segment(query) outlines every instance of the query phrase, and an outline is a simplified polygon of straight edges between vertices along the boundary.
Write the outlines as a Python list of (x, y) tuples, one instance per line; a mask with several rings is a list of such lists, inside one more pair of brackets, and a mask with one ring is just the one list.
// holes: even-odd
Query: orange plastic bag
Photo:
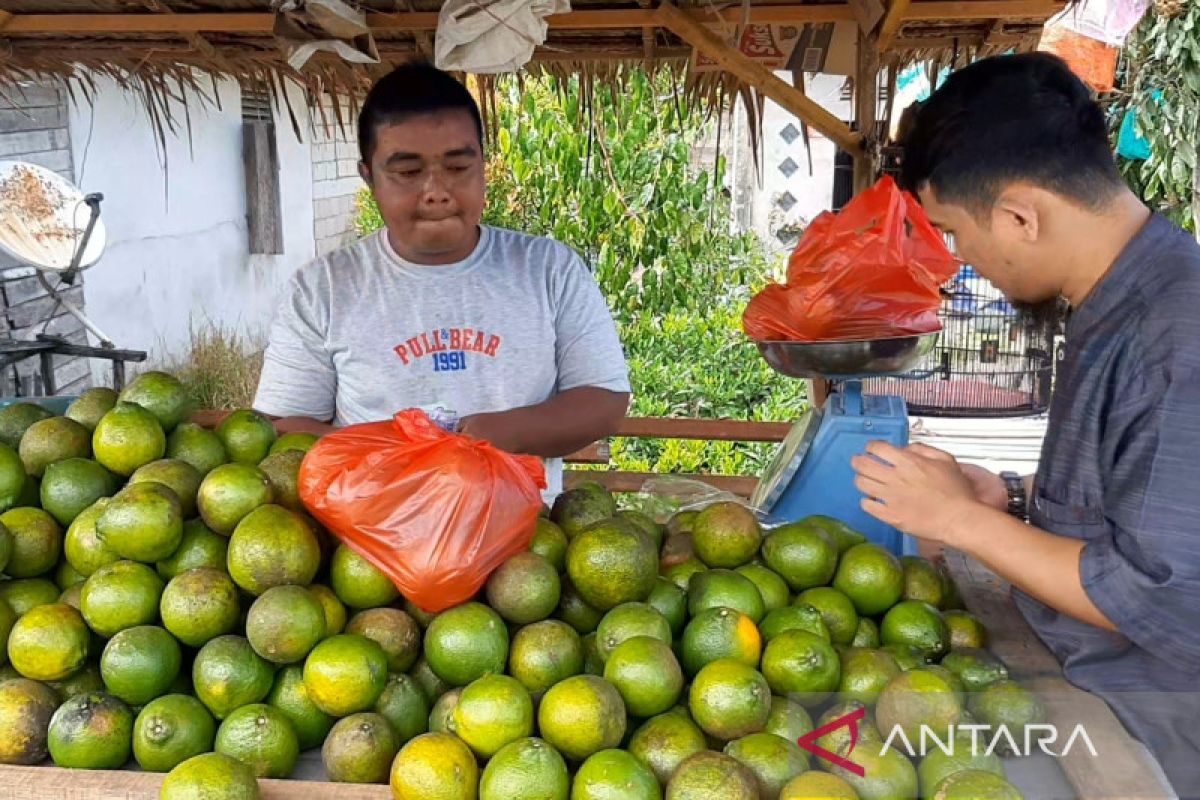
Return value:
[(891, 177), (887, 176), (856, 196), (837, 215), (826, 211), (809, 225), (790, 258), (786, 285), (770, 285), (752, 299), (743, 315), (743, 328), (750, 337), (759, 341), (830, 341), (890, 338), (939, 331), (940, 287), (959, 269), (960, 261), (948, 250), (941, 235), (932, 226), (916, 199), (900, 190)]
[(1046, 25), (1039, 40), (1038, 50), (1055, 54), (1066, 61), (1072, 72), (1098, 93), (1112, 92), (1115, 87), (1116, 70), (1121, 49), (1076, 32), (1064, 25)]
[(299, 477), (299, 494), (308, 510), (340, 540), (388, 576), (402, 594), (426, 612), (437, 612), (470, 599), (484, 584), (491, 572), (509, 557), (528, 548), (543, 503), (540, 490), (546, 488), (545, 470), (539, 458), (508, 454), (483, 441), (441, 429), (421, 410), (411, 409), (396, 414), (393, 420), (351, 426), (322, 437), (303, 459)]

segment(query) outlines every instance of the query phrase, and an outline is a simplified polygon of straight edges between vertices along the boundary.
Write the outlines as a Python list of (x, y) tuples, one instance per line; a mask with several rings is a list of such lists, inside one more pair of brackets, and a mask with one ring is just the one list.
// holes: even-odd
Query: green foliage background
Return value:
[[(669, 76), (629, 72), (622, 87), (585, 87), (548, 78), (500, 83), (494, 138), (489, 149), (487, 223), (553, 237), (575, 248), (590, 264), (616, 318), (629, 362), (634, 392), (632, 415), (706, 417), (752, 420), (794, 420), (805, 407), (805, 384), (779, 377), (766, 366), (740, 328), (741, 313), (750, 296), (782, 265), (770, 261), (754, 235), (732, 233), (729, 203), (723, 192), (725, 162), (698, 168), (691, 164), (691, 146), (701, 140), (708, 119), (699, 109), (680, 106)], [(759, 474), (773, 447), (727, 443), (619, 440), (613, 446), (613, 459), (620, 468), (644, 471)], [(360, 198), (359, 231), (366, 234), (382, 225), (369, 193)]]

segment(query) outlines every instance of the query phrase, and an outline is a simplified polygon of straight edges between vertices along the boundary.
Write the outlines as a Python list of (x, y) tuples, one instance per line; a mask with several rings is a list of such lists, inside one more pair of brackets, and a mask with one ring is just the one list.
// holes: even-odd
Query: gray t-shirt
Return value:
[[(448, 409), (460, 417), (538, 404), (563, 391), (583, 387), (629, 392), (627, 367), (612, 316), (589, 270), (574, 250), (554, 240), (483, 225), (476, 251), (463, 262), (441, 266), (416, 265), (398, 256), (382, 231), (306, 265), (292, 277), (272, 327), (254, 407), (264, 414), (330, 419), (339, 426), (387, 419), (403, 408)], [(561, 459), (547, 460), (547, 500), (561, 491)]]

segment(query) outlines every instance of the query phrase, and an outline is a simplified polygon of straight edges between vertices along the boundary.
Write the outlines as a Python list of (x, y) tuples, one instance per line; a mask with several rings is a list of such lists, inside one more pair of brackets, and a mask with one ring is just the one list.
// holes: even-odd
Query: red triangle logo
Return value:
[(865, 777), (865, 768), (816, 744), (816, 740), (831, 732), (846, 726), (850, 727), (851, 743), (846, 755), (852, 754), (859, 737), (858, 723), (865, 718), (866, 708), (860, 708), (850, 713), (839, 717), (798, 738), (797, 744), (803, 749), (818, 757), (861, 777)]

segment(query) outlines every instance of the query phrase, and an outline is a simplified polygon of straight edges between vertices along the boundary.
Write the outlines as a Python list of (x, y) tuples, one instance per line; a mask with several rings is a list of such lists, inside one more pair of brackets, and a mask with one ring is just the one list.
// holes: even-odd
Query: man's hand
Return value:
[(853, 457), (852, 465), (858, 475), (854, 485), (867, 496), (862, 501), (863, 510), (887, 524), (916, 537), (954, 545), (958, 534), (971, 524), (972, 517), (981, 504), (973, 482), (949, 453), (918, 444), (902, 449), (883, 442), (872, 442), (867, 448), (867, 454)]
[(472, 415), (463, 419), (459, 427), (458, 432), (471, 437), (484, 440), (502, 450), (516, 453), (521, 452), (521, 444), (518, 440), (511, 412), (495, 412)]
[(977, 500), (992, 508), (1003, 511), (1007, 509), (1008, 501), (1008, 493), (1003, 479), (998, 475), (988, 470), (978, 466), (969, 464), (959, 464), (960, 470), (971, 484)]
[(459, 431), (469, 436), (486, 440), (503, 450), (549, 458), (566, 456), (599, 440), (615, 433), (628, 408), (629, 395), (592, 387), (582, 387), (562, 392), (539, 404), (500, 412), (484, 413), (468, 416), (461, 421)]

